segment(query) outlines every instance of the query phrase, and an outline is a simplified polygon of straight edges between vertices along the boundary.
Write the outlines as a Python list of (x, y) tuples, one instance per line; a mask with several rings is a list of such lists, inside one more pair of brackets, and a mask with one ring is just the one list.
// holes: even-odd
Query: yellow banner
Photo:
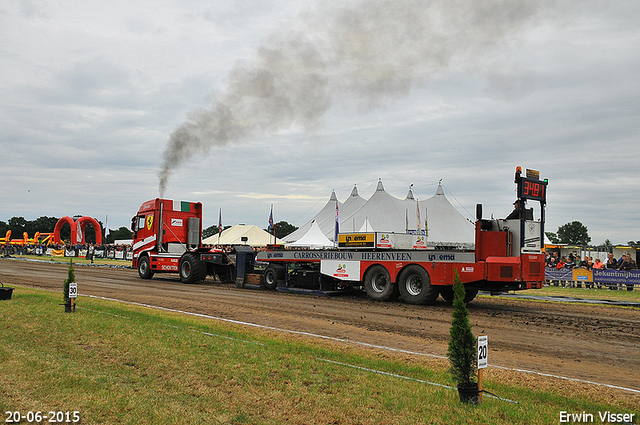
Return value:
[(355, 233), (353, 234), (339, 234), (338, 239), (338, 247), (375, 247), (375, 233)]
[(63, 249), (52, 249), (52, 256), (59, 257), (64, 257), (65, 250)]
[(575, 268), (573, 270), (573, 280), (578, 282), (582, 281), (589, 282), (593, 282), (593, 272), (585, 269)]

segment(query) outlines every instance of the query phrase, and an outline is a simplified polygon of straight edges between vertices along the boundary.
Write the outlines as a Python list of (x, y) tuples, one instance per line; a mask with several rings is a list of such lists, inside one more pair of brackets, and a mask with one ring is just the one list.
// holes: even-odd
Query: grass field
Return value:
[(568, 287), (546, 286), (541, 289), (528, 290), (514, 292), (520, 294), (546, 296), (559, 296), (581, 298), (610, 300), (634, 302), (640, 302), (640, 288), (636, 288), (634, 291), (620, 290), (612, 290), (592, 288), (576, 288)]
[[(44, 261), (52, 261), (56, 262), (69, 263), (70, 259), (72, 259), (74, 264), (91, 264), (91, 260), (86, 259), (82, 257), (54, 257), (43, 255), (45, 256), (29, 255), (15, 255), (14, 258), (21, 258)], [(96, 258), (93, 263), (100, 265), (110, 265), (127, 266), (131, 266), (132, 262), (129, 260), (101, 259)]]
[(460, 404), (455, 390), (429, 384), (452, 385), (443, 359), (396, 355), (386, 352), (360, 349), (228, 324), (213, 320), (84, 297), (79, 298), (76, 314), (63, 313), (62, 294), (17, 287), (12, 300), (0, 301), (0, 409), (7, 421), (9, 411), (32, 412), (79, 412), (82, 424), (201, 424), (467, 424), (558, 424), (560, 412), (591, 413), (597, 418), (598, 412), (633, 413), (635, 424), (639, 415), (634, 399), (605, 391), (576, 392), (566, 380), (558, 385), (541, 384), (533, 376), (524, 379), (513, 372), (487, 370), (485, 386), (491, 392), (520, 403), (514, 404), (486, 397), (481, 406)]

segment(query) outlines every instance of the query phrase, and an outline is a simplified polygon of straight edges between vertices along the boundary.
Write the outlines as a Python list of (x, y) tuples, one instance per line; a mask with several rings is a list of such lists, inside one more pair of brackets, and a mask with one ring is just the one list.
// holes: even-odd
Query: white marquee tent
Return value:
[(312, 221), (307, 232), (301, 238), (294, 242), (288, 243), (287, 247), (308, 247), (314, 249), (320, 249), (328, 247), (333, 247), (334, 243), (326, 237), (324, 233), (321, 230), (316, 222)]
[(366, 200), (359, 195), (355, 185), (349, 197), (344, 203), (340, 203), (333, 191), (328, 201), (318, 214), (317, 214), (308, 222), (295, 231), (283, 238), (287, 242), (292, 242), (298, 240), (307, 233), (311, 226), (311, 223), (314, 222), (318, 225), (323, 234), (327, 236), (332, 240), (334, 236), (335, 229), (336, 203), (338, 203), (338, 208), (340, 217), (347, 216), (352, 214), (365, 204)]

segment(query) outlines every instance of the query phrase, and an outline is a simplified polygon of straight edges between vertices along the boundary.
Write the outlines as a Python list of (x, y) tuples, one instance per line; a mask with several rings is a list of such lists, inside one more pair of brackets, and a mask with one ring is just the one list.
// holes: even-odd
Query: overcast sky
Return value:
[(355, 184), (364, 198), (371, 196), (380, 177), (390, 194), (404, 199), (411, 183), (419, 200), (433, 196), (440, 179), (450, 200), (465, 217), (473, 218), (476, 203), (483, 203), (485, 216), (506, 217), (516, 196), (513, 180), (515, 165), (535, 169), (549, 181), (546, 231), (577, 219), (587, 226), (593, 243), (640, 240), (640, 5), (637, 0), (516, 2), (504, 0), (399, 0), (341, 1), (273, 0), (212, 2), (192, 1), (12, 1), (0, 3), (0, 155), (1, 161), (0, 218), (88, 215), (103, 221), (108, 214), (110, 228), (126, 227), (142, 202), (159, 196), (162, 181), (166, 198), (203, 202), (206, 227), (217, 223), (221, 207), (224, 225), (243, 223), (266, 227), (271, 203), (275, 218), (301, 226), (320, 210), (333, 190), (343, 202)]

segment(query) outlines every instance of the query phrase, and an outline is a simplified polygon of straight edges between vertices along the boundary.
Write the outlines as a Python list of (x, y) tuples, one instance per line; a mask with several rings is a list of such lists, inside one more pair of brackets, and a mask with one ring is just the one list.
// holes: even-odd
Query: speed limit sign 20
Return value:
[(488, 349), (487, 336), (478, 336), (478, 342), (477, 347), (478, 345), (477, 368), (480, 369), (488, 367)]

